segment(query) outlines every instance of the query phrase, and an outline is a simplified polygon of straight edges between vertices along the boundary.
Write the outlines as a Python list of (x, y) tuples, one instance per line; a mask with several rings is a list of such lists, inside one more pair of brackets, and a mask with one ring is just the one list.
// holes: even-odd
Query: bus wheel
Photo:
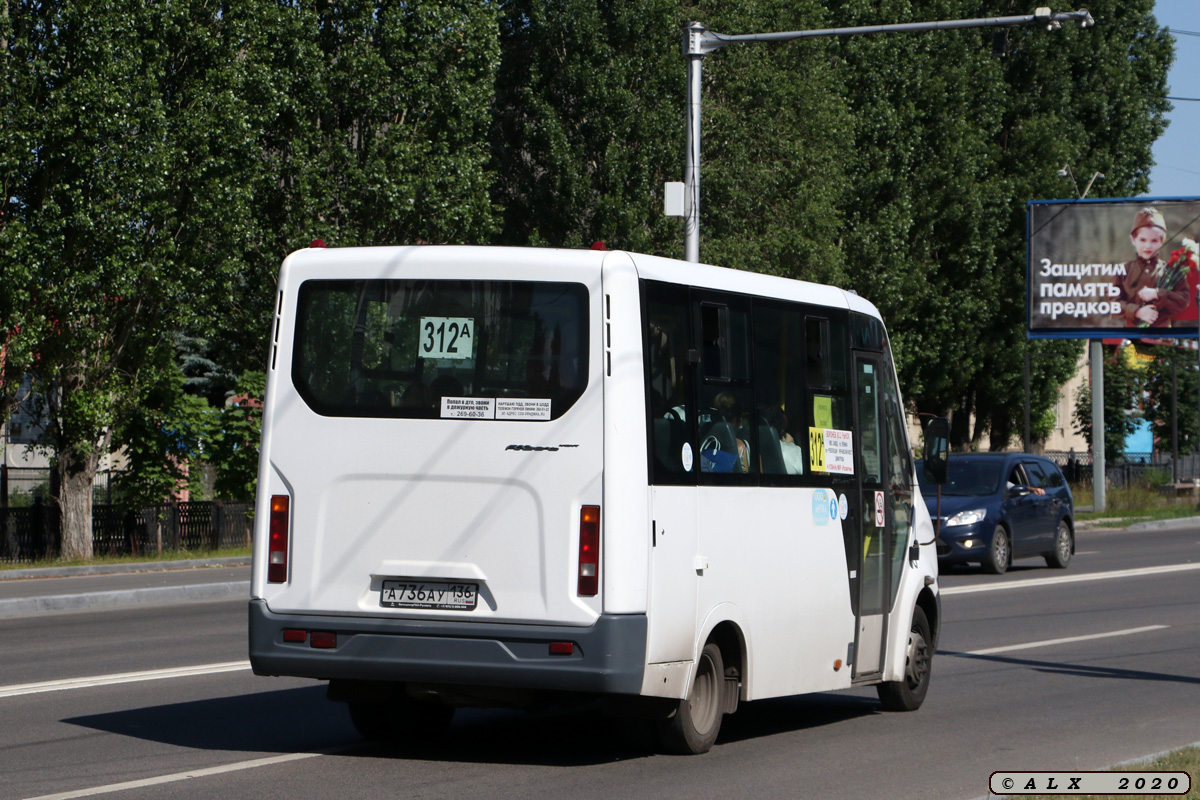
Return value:
[(657, 722), (658, 741), (665, 752), (682, 755), (701, 754), (710, 750), (717, 737), (722, 719), (722, 689), (724, 677), (723, 661), (719, 647), (710, 641), (702, 650), (691, 689), (686, 699), (680, 700), (677, 708), (669, 718)]
[(877, 685), (877, 693), (885, 709), (892, 711), (913, 711), (920, 707), (928, 690), (930, 678), (933, 653), (931, 632), (926, 616), (919, 606), (914, 609), (913, 619), (906, 650), (905, 679), (898, 681), (889, 681)]
[(427, 737), (443, 733), (450, 726), (455, 710), (451, 705), (413, 700), (407, 697), (399, 697), (386, 700), (373, 702), (367, 701), (348, 703), (351, 720), (356, 730), (366, 739), (399, 741), (409, 740), (416, 736)]

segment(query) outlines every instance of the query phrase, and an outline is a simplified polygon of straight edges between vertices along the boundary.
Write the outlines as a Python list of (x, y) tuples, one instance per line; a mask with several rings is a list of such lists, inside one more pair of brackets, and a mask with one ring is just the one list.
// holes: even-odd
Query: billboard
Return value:
[(1123, 199), (1119, 200), (1031, 201), (1027, 210), (1028, 259), (1027, 318), (1028, 338), (1193, 338), (1197, 336), (1197, 295), (1200, 230), (1200, 199)]

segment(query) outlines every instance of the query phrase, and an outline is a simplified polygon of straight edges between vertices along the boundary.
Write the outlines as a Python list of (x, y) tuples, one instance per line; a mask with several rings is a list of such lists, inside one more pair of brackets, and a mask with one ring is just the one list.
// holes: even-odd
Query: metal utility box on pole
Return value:
[(710, 31), (701, 22), (690, 22), (684, 32), (683, 53), (687, 59), (688, 82), (684, 212), (685, 224), (685, 261), (699, 262), (700, 155), (701, 125), (701, 61), (703, 56), (727, 45), (742, 42), (776, 42), (807, 38), (847, 36), (880, 33), (1011, 27), (1030, 25), (1045, 25), (1048, 30), (1059, 29), (1063, 22), (1073, 21), (1086, 28), (1094, 25), (1094, 20), (1086, 10), (1054, 13), (1047, 7), (1037, 9), (1032, 15), (894, 24), (741, 35), (726, 35)]

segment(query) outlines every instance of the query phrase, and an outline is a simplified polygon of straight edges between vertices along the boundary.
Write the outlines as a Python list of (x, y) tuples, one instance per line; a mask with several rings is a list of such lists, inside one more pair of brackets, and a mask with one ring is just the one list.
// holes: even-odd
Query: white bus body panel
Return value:
[(603, 313), (592, 326), (592, 337), (603, 342), (604, 428), (603, 458), (605, 466), (601, 523), (605, 534), (601, 549), (604, 612), (608, 614), (641, 614), (647, 611), (650, 547), (650, 534), (647, 508), (648, 490), (648, 466), (641, 307), (639, 278), (629, 253), (614, 251), (605, 256), (603, 270)]

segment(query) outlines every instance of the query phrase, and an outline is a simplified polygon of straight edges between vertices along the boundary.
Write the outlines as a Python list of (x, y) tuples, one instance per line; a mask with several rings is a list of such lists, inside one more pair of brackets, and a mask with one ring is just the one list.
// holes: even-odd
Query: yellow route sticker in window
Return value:
[(824, 438), (826, 429), (821, 427), (810, 427), (809, 432), (809, 443), (810, 469), (814, 472), (826, 472), (825, 459), (825, 447)]
[(813, 423), (815, 427), (824, 429), (833, 427), (832, 410), (832, 397), (828, 396), (815, 395), (813, 399), (813, 410), (814, 418)]

